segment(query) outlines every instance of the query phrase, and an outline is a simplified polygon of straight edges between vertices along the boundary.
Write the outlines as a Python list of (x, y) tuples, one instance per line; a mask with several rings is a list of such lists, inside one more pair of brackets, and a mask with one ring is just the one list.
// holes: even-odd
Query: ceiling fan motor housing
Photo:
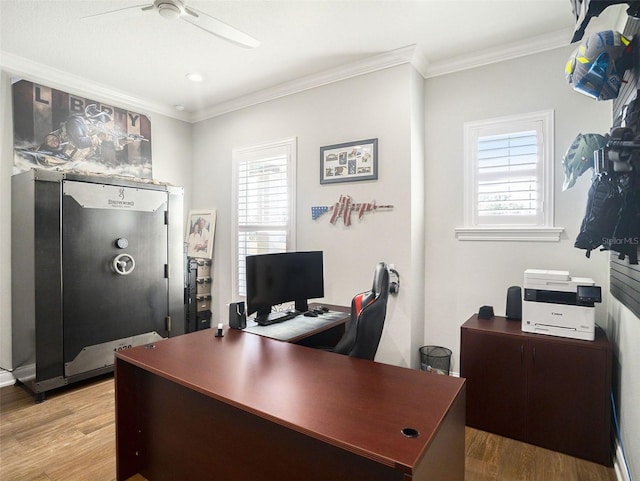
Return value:
[(184, 12), (184, 6), (182, 2), (178, 0), (155, 0), (155, 6), (162, 17), (169, 20), (173, 20), (181, 16)]

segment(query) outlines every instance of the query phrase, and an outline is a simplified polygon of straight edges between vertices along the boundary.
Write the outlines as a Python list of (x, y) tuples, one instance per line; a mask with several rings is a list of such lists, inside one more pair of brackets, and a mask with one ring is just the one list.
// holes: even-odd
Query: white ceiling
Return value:
[[(186, 22), (165, 20), (156, 13), (144, 14), (134, 10), (132, 15), (121, 18), (117, 16), (80, 20), (85, 16), (134, 5), (150, 4), (153, 0), (0, 0), (0, 64), (5, 70), (73, 93), (114, 100), (191, 121), (342, 77), (347, 77), (364, 71), (411, 61), (425, 77), (505, 58), (569, 44), (575, 24), (569, 0), (441, 0), (403, 1), (326, 0), (248, 1), (187, 0), (187, 4), (219, 19), (260, 40), (261, 46), (255, 49), (244, 49), (194, 27)], [(588, 32), (616, 27), (623, 10), (618, 6), (608, 8), (600, 17), (591, 21)], [(185, 77), (191, 71), (204, 75), (204, 82), (194, 84)], [(175, 105), (184, 105), (184, 111), (176, 111)]]

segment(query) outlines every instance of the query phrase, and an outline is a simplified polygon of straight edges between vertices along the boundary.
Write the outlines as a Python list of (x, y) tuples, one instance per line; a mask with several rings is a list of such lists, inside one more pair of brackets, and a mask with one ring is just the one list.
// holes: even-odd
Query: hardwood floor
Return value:
[(112, 376), (47, 394), (46, 402), (36, 404), (32, 395), (21, 386), (11, 386), (0, 389), (0, 480), (16, 481), (109, 481), (115, 478), (114, 381)]
[[(32, 395), (21, 386), (11, 386), (0, 389), (0, 481), (113, 481), (115, 477), (114, 384), (110, 375), (47, 394), (45, 403), (36, 404)], [(466, 428), (466, 468), (465, 481), (616, 481), (614, 469), (473, 429)], [(143, 481), (143, 477), (137, 476), (130, 481)]]
[(616, 481), (614, 469), (528, 444), (467, 427), (465, 439), (466, 448), (465, 481)]

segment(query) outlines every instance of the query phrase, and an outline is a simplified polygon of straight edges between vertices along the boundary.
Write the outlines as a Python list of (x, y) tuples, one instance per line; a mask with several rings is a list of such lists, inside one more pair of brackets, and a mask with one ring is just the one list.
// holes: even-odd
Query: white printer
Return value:
[(595, 337), (595, 302), (601, 302), (601, 288), (590, 278), (571, 277), (567, 271), (527, 269), (524, 274), (524, 293), (522, 307), (522, 331), (593, 341)]

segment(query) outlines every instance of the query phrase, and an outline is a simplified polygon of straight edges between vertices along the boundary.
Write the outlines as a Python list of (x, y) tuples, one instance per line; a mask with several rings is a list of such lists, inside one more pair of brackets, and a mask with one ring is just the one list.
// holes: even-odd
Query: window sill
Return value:
[(561, 227), (461, 227), (455, 229), (456, 238), (461, 241), (519, 241), (554, 242), (558, 242), (562, 233), (565, 229)]

